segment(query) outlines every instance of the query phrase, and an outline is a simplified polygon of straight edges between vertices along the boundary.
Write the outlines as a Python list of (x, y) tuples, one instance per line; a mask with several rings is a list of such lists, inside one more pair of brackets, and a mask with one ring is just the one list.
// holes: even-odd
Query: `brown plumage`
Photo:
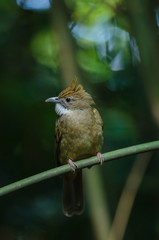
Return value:
[(77, 169), (75, 172), (76, 164), (73, 162), (92, 156), (97, 155), (102, 164), (102, 157), (100, 153), (103, 141), (102, 130), (102, 120), (97, 110), (91, 106), (95, 104), (91, 96), (85, 91), (81, 85), (76, 86), (77, 84), (77, 79), (75, 78), (69, 87), (62, 91), (59, 96), (54, 98), (50, 98), (45, 101), (50, 102), (55, 102), (56, 106), (55, 110), (59, 116), (56, 122), (55, 137), (55, 157), (58, 165), (63, 165), (69, 163), (73, 172), (69, 173), (64, 176), (63, 185), (63, 211), (66, 216), (71, 216), (75, 214), (79, 214), (82, 212), (84, 204), (83, 201), (82, 176), (82, 171)]

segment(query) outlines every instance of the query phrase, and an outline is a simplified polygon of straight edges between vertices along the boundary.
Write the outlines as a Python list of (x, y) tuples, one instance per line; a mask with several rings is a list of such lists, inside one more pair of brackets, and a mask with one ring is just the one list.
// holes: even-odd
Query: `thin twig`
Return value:
[(125, 237), (124, 236), (130, 216), (133, 205), (139, 188), (142, 180), (143, 180), (144, 175), (152, 156), (151, 152), (147, 153), (145, 153), (138, 155), (136, 160), (134, 163), (129, 175), (127, 179), (121, 195), (120, 198), (114, 218), (111, 229), (109, 235), (108, 240), (121, 240)]
[[(47, 179), (67, 173), (71, 171), (70, 166), (68, 164), (52, 169), (48, 170), (38, 174), (32, 176), (21, 180), (0, 188), (0, 196), (2, 196), (9, 193), (25, 187), (42, 181)], [(153, 141), (155, 142), (151, 142), (132, 146), (117, 150), (106, 153), (103, 154), (104, 160), (104, 162), (106, 162), (124, 157), (137, 154), (139, 153), (146, 152), (159, 149), (159, 141)], [(99, 164), (96, 156), (93, 157), (78, 161), (75, 163), (77, 164), (79, 169), (85, 168), (88, 167)]]

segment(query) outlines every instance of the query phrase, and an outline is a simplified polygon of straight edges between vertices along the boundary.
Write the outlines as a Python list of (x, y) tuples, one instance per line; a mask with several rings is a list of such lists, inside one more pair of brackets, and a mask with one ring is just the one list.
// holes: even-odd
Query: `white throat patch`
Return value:
[(69, 110), (64, 107), (59, 103), (56, 103), (55, 109), (56, 113), (60, 116), (69, 112), (71, 111)]

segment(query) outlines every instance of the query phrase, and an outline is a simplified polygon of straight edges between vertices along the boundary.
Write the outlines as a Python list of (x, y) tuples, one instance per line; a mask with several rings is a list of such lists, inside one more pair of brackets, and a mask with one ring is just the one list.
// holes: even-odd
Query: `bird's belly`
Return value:
[(60, 160), (61, 164), (66, 164), (68, 161), (68, 159), (75, 161), (89, 157), (94, 155), (101, 150), (102, 143), (103, 139), (102, 134), (102, 128), (99, 126), (92, 126), (92, 128), (90, 128), (88, 124), (88, 126), (81, 125), (80, 129), (76, 124), (76, 126), (72, 126), (69, 128), (67, 130), (63, 135), (61, 142), (60, 151)]

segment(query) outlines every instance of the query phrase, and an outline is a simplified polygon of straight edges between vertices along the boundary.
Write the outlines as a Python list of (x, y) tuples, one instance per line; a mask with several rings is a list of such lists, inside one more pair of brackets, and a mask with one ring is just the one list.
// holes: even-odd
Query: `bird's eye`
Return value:
[(65, 101), (70, 102), (71, 99), (69, 97), (65, 99), (67, 100)]

